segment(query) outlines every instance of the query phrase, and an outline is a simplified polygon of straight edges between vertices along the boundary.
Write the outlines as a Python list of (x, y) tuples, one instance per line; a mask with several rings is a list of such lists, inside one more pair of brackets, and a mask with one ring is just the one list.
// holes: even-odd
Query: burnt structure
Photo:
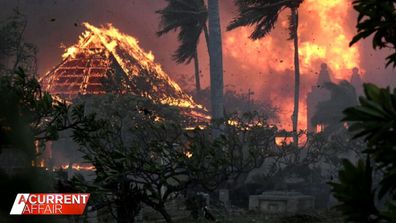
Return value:
[[(151, 52), (146, 52), (139, 47), (138, 41), (134, 38), (122, 33), (111, 25), (104, 27), (98, 28), (86, 23), (87, 31), (80, 36), (78, 43), (66, 49), (62, 62), (41, 78), (40, 82), (44, 90), (54, 96), (71, 102), (78, 101), (80, 96), (85, 95), (126, 94), (141, 97), (149, 100), (155, 104), (170, 106), (178, 109), (188, 121), (185, 125), (195, 126), (210, 120), (207, 110), (201, 105), (195, 102), (190, 95), (186, 94), (163, 70), (160, 65), (154, 62), (154, 57)], [(81, 155), (77, 150), (78, 146), (70, 139), (70, 132), (61, 133), (61, 138), (52, 144), (53, 149), (48, 147), (47, 151), (53, 151), (53, 158), (52, 163), (59, 168), (80, 170), (84, 167), (79, 163)], [(90, 103), (85, 103), (86, 109), (89, 110)], [(49, 162), (45, 162), (42, 166), (47, 166)], [(91, 169), (90, 165), (84, 169)]]
[[(359, 68), (353, 68), (351, 78), (349, 82), (345, 81), (340, 81), (338, 89), (344, 91), (345, 95), (340, 96), (336, 92), (331, 93), (328, 89), (334, 89), (334, 82), (338, 82), (339, 80), (332, 81), (328, 69), (327, 65), (323, 63), (321, 67), (316, 85), (312, 87), (310, 91), (307, 96), (307, 128), (308, 132), (322, 132), (326, 127), (324, 123), (316, 122), (313, 119), (317, 118), (318, 105), (322, 102), (339, 100), (346, 102), (342, 103), (333, 104), (331, 108), (326, 109), (329, 114), (325, 116), (332, 116), (331, 112), (337, 112), (337, 105), (341, 111), (346, 107), (352, 106), (357, 102), (354, 102), (357, 97), (358, 96), (363, 94), (363, 82), (359, 72)], [(353, 102), (346, 100), (352, 100), (350, 97), (353, 98)], [(333, 120), (333, 122), (338, 122), (338, 118), (337, 120)]]
[(52, 94), (71, 101), (79, 95), (95, 95), (109, 93), (130, 94), (147, 98), (158, 104), (164, 104), (178, 107), (184, 114), (195, 117), (200, 120), (204, 119), (208, 120), (206, 109), (202, 106), (194, 102), (191, 96), (183, 92), (177, 83), (172, 80), (162, 69), (160, 65), (154, 62), (154, 57), (151, 52), (147, 53), (140, 48), (136, 39), (120, 32), (115, 28), (110, 25), (104, 27), (98, 28), (86, 23), (87, 31), (81, 35), (78, 43), (67, 49), (63, 57), (63, 61), (44, 76), (40, 80), (44, 90)]
[(323, 63), (321, 66), (321, 71), (320, 69), (318, 80), (316, 85), (311, 87), (311, 91), (307, 96), (307, 128), (308, 132), (316, 132), (321, 131), (322, 126), (314, 126), (311, 121), (313, 117), (317, 110), (316, 109), (317, 104), (321, 101), (322, 101), (326, 100), (330, 98), (330, 94), (328, 90), (324, 87), (325, 83), (330, 82), (331, 82), (331, 80), (327, 65), (327, 64)]

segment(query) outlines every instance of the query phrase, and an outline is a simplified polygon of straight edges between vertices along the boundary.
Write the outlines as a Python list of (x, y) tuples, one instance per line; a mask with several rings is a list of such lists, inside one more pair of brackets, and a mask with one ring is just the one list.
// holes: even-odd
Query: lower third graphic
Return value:
[(17, 195), (9, 215), (82, 215), (84, 211), (90, 195), (91, 194), (85, 193), (68, 194), (52, 193), (45, 194), (43, 193), (37, 194), (23, 193), (16, 194)]

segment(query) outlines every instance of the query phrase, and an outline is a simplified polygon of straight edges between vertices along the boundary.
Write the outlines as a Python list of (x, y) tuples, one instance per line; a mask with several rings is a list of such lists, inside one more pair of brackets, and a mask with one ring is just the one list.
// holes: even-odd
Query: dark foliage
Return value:
[(206, 205), (206, 201), (204, 196), (200, 194), (193, 194), (195, 195), (188, 196), (185, 201), (186, 210), (190, 211), (191, 216), (193, 219), (197, 219), (200, 217), (200, 213), (202, 210)]
[[(359, 13), (357, 21), (357, 29), (358, 33), (351, 41), (350, 46), (361, 40), (373, 35), (372, 45), (374, 49), (379, 48), (390, 48), (395, 50), (396, 46), (396, 16), (395, 12), (396, 6), (395, 7), (396, 1), (394, 0), (354, 0), (353, 3), (354, 9)], [(396, 67), (396, 53), (393, 53), (387, 57), (387, 66), (393, 64), (393, 67)]]
[[(74, 139), (81, 145), (85, 160), (96, 167), (96, 176), (93, 184), (87, 183), (98, 194), (112, 194), (111, 199), (104, 200), (103, 207), (113, 207), (118, 210), (127, 206), (132, 210), (136, 210), (127, 218), (132, 220), (138, 209), (133, 208), (145, 204), (151, 207), (162, 215), (168, 223), (172, 220), (165, 207), (167, 202), (185, 194), (187, 189), (212, 191), (232, 179), (236, 181), (245, 178), (250, 170), (261, 166), (265, 159), (273, 155), (269, 150), (273, 142), (275, 129), (269, 127), (259, 115), (247, 115), (238, 119), (234, 118), (232, 124), (226, 124), (223, 135), (213, 140), (211, 126), (201, 126), (194, 129), (183, 126), (183, 117), (178, 115), (177, 111), (162, 105), (157, 105), (145, 99), (129, 96), (104, 95), (99, 98), (91, 97), (90, 102), (94, 107), (90, 112), (96, 112), (98, 117), (103, 119), (91, 122), (86, 126), (74, 132)], [(121, 213), (112, 213), (119, 222), (129, 222), (119, 217)], [(137, 191), (133, 198), (124, 193), (129, 191)], [(120, 199), (126, 199), (124, 203), (120, 203)], [(133, 203), (125, 203), (127, 200)]]
[[(332, 183), (334, 195), (340, 202), (339, 208), (347, 219), (354, 222), (396, 222), (396, 152), (395, 148), (396, 128), (396, 88), (392, 91), (388, 88), (380, 88), (372, 84), (364, 84), (364, 91), (365, 95), (359, 98), (360, 105), (348, 108), (344, 111), (345, 117), (343, 120), (351, 123), (349, 129), (354, 134), (354, 138), (363, 138), (367, 144), (367, 149), (363, 152), (367, 155), (366, 164), (360, 160), (356, 166), (345, 160), (343, 168), (339, 173), (339, 183)], [(356, 0), (352, 3), (359, 14), (357, 27), (358, 33), (351, 42), (351, 45), (373, 34), (373, 47), (382, 49), (386, 47), (395, 49), (395, 1), (365, 0)], [(396, 54), (392, 54), (387, 59), (387, 65), (391, 64), (396, 65)], [(384, 204), (379, 206), (379, 201)], [(356, 193), (355, 189), (362, 193)]]
[(21, 68), (13, 74), (5, 75), (0, 77), (0, 100), (2, 104), (2, 108), (0, 111), (0, 137), (1, 141), (0, 150), (2, 146), (9, 146), (23, 150), (28, 154), (33, 155), (34, 151), (34, 140), (42, 141), (55, 140), (59, 137), (58, 132), (68, 129), (77, 128), (84, 122), (88, 122), (94, 117), (84, 117), (84, 111), (82, 106), (78, 106), (72, 107), (65, 102), (52, 97), (49, 93), (42, 91), (39, 82), (34, 78), (30, 78)]
[(330, 183), (334, 197), (343, 202), (335, 207), (345, 216), (345, 219), (349, 222), (374, 222), (373, 216), (379, 214), (373, 202), (375, 196), (372, 183), (372, 169), (369, 162), (364, 163), (363, 159), (359, 161), (356, 166), (347, 160), (343, 160), (343, 168), (339, 172), (339, 183)]
[(37, 71), (37, 62), (36, 57), (37, 49), (33, 44), (29, 43), (24, 40), (24, 35), (27, 24), (26, 17), (17, 9), (15, 9), (13, 15), (7, 18), (1, 22), (0, 29), (0, 71), (4, 71), (11, 72), (15, 71), (18, 67), (22, 67), (26, 71), (31, 74), (35, 74)]
[[(395, 222), (396, 211), (394, 203), (396, 198), (396, 153), (394, 145), (396, 145), (395, 125), (396, 121), (396, 90), (391, 92), (389, 88), (383, 89), (377, 87), (371, 84), (364, 84), (365, 96), (360, 98), (360, 105), (346, 109), (344, 121), (350, 122), (349, 130), (354, 133), (355, 138), (363, 137), (367, 143), (367, 148), (365, 151), (367, 158), (366, 165), (362, 160), (355, 166), (348, 161), (344, 161), (343, 169), (339, 173), (339, 183), (332, 183), (334, 195), (341, 203), (338, 207), (344, 214), (347, 219), (354, 222), (374, 222), (381, 221)], [(385, 203), (385, 207), (379, 207), (378, 202), (380, 200)], [(378, 174), (379, 182), (373, 181)]]
[(45, 171), (44, 169), (32, 168), (28, 168), (16, 174), (11, 176), (4, 173), (0, 170), (0, 189), (5, 192), (2, 196), (2, 201), (0, 205), (0, 221), (7, 223), (25, 223), (58, 222), (60, 221), (56, 217), (46, 216), (10, 216), (9, 212), (15, 199), (17, 193), (25, 192), (32, 193), (46, 193), (55, 192), (54, 186), (55, 180), (51, 172)]
[(23, 154), (21, 163), (25, 163), (25, 169), (18, 169), (14, 171), (13, 175), (2, 174), (0, 178), (0, 189), (6, 192), (0, 209), (1, 215), (0, 219), (6, 222), (52, 222), (53, 217), (41, 218), (21, 218), (9, 216), (8, 212), (17, 193), (26, 192), (34, 193), (35, 192), (55, 192), (53, 186), (55, 182), (54, 177), (51, 172), (46, 171), (41, 168), (36, 168), (30, 167), (30, 162), (42, 154), (43, 150), (37, 151), (35, 145), (35, 141), (43, 141), (56, 140), (60, 131), (80, 128), (84, 122), (89, 122), (94, 118), (91, 116), (84, 116), (84, 111), (82, 106), (72, 107), (64, 102), (54, 98), (50, 94), (41, 91), (41, 87), (35, 78), (29, 78), (23, 70), (19, 69), (13, 74), (5, 73), (5, 75), (0, 77), (0, 100), (2, 104), (0, 111), (0, 149), (8, 148), (13, 150), (13, 155)]
[(360, 137), (364, 137), (367, 142), (368, 147), (366, 151), (375, 162), (379, 168), (385, 171), (384, 177), (381, 183), (382, 186), (379, 195), (381, 198), (388, 193), (395, 194), (396, 190), (396, 184), (394, 183), (396, 178), (396, 151), (394, 147), (396, 144), (395, 134), (396, 120), (396, 89), (391, 93), (389, 88), (382, 89), (370, 84), (365, 84), (364, 87), (366, 97), (360, 97), (360, 105), (349, 109), (345, 110), (345, 121), (353, 122), (349, 129), (355, 133), (355, 138)]

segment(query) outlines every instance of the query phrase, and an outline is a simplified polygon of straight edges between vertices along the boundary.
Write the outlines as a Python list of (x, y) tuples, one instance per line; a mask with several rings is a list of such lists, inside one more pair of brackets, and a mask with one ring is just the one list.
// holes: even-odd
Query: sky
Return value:
[[(61, 62), (64, 48), (72, 45), (77, 42), (79, 36), (85, 29), (79, 25), (83, 22), (89, 22), (97, 27), (110, 22), (121, 31), (138, 39), (142, 48), (153, 53), (155, 57), (155, 61), (161, 64), (164, 69), (172, 78), (177, 79), (184, 75), (190, 78), (193, 87), (193, 64), (178, 64), (172, 61), (172, 55), (177, 46), (177, 37), (175, 33), (159, 37), (155, 36), (158, 30), (159, 16), (155, 12), (165, 6), (165, 0), (0, 0), (1, 9), (0, 18), (2, 20), (12, 14), (13, 9), (17, 7), (27, 16), (28, 24), (25, 36), (25, 40), (34, 44), (39, 48), (38, 57), (39, 73), (43, 74)], [(353, 66), (360, 68), (363, 79), (367, 82), (373, 82), (382, 86), (391, 85), (396, 87), (396, 78), (392, 69), (385, 69), (385, 63), (386, 51), (373, 51), (369, 39), (361, 42), (352, 49), (347, 46), (355, 31), (356, 15), (351, 6), (351, 0), (305, 0), (300, 10), (300, 45), (301, 79), (301, 111), (300, 116), (305, 117), (304, 108), (306, 95), (315, 84), (321, 63), (328, 63), (334, 81), (342, 79), (349, 79)], [(292, 109), (293, 85), (293, 47), (292, 42), (287, 40), (287, 17), (289, 12), (282, 13), (274, 31), (264, 39), (257, 41), (251, 41), (248, 37), (250, 29), (245, 28), (227, 32), (225, 28), (237, 13), (233, 0), (220, 0), (224, 63), (224, 80), (226, 88), (230, 88), (243, 93), (247, 93), (249, 88), (255, 92), (254, 96), (255, 100), (271, 101), (273, 105), (280, 108), (281, 119), (289, 119)], [(205, 41), (202, 35), (199, 47), (199, 55), (204, 88), (208, 86), (209, 77), (208, 58)], [(291, 122), (283, 122), (284, 127), (289, 129)]]

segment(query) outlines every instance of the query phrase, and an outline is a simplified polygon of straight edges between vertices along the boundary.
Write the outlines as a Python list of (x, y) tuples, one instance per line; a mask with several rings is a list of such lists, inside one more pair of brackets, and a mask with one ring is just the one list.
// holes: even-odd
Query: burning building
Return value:
[[(183, 116), (185, 116), (196, 124), (209, 121), (210, 117), (206, 109), (202, 105), (195, 103), (191, 96), (185, 93), (176, 82), (173, 81), (163, 70), (160, 65), (154, 62), (154, 55), (150, 52), (146, 52), (140, 48), (136, 39), (121, 32), (109, 24), (100, 28), (84, 23), (87, 30), (81, 35), (78, 43), (66, 49), (62, 62), (45, 75), (40, 79), (43, 89), (53, 95), (72, 102), (81, 95), (100, 95), (109, 93), (118, 94), (127, 94), (145, 98), (156, 104), (165, 105), (177, 108)], [(53, 143), (53, 147), (68, 154), (66, 160), (63, 159), (66, 155), (59, 154), (58, 157), (54, 152), (55, 165), (58, 166), (76, 169), (81, 169), (72, 163), (79, 160), (79, 153), (76, 151), (72, 151), (71, 147), (77, 147), (70, 139), (66, 132), (65, 136), (61, 137), (58, 141)]]
[(94, 95), (110, 93), (130, 94), (147, 98), (156, 103), (179, 107), (183, 113), (196, 118), (200, 120), (204, 119), (208, 120), (206, 109), (201, 105), (195, 103), (191, 96), (183, 92), (179, 85), (171, 79), (162, 69), (160, 65), (154, 62), (154, 55), (150, 52), (146, 52), (140, 48), (136, 39), (121, 32), (109, 24), (105, 27), (98, 28), (87, 23), (83, 23), (87, 30), (80, 37), (78, 43), (68, 48), (63, 56), (63, 61), (40, 79), (44, 90), (47, 91), (53, 95), (57, 95), (66, 100), (72, 100), (79, 95)]

